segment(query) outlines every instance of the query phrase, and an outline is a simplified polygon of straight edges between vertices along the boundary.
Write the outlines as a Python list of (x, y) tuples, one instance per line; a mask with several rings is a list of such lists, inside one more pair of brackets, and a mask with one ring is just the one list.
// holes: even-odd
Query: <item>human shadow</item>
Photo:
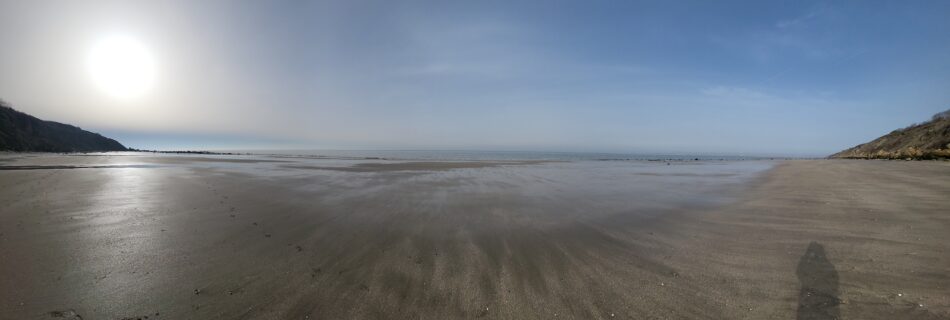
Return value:
[(838, 307), (840, 303), (838, 296), (839, 277), (834, 265), (827, 259), (824, 247), (816, 242), (811, 242), (799, 262), (797, 270), (797, 276), (800, 282), (799, 306), (797, 312), (797, 320), (814, 320), (839, 319), (840, 315)]

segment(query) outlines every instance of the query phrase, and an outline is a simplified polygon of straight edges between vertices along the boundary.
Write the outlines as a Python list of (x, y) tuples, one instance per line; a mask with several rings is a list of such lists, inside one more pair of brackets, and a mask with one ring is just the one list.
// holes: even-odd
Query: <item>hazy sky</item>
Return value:
[[(115, 1), (4, 1), (0, 2), (0, 98), (27, 113), (97, 131), (137, 148), (378, 148), (778, 154), (821, 155), (849, 147), (950, 108), (950, 1), (767, 2), (685, 1), (457, 1), (245, 1)], [(97, 43), (112, 36), (135, 40), (155, 63), (150, 87), (134, 97), (116, 97), (96, 86), (87, 58)]]

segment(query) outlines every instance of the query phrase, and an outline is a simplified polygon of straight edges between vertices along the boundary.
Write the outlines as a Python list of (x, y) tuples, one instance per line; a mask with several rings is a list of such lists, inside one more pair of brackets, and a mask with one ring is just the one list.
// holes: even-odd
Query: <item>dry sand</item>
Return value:
[(239, 157), (45, 156), (6, 155), (0, 166), (0, 241), (0, 319), (282, 319), (410, 318), (415, 319), (589, 319), (593, 318), (654, 319), (833, 319), (949, 319), (950, 307), (950, 162), (829, 161), (786, 161), (757, 176), (716, 163), (697, 168), (680, 165), (537, 163), (436, 163), (332, 162), (301, 163)]

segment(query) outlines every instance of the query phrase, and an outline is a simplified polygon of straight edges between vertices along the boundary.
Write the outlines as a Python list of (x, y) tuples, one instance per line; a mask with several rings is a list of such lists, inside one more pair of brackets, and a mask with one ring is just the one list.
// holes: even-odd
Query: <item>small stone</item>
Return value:
[(202, 291), (199, 289), (195, 289), (194, 292), (195, 295), (199, 295)]

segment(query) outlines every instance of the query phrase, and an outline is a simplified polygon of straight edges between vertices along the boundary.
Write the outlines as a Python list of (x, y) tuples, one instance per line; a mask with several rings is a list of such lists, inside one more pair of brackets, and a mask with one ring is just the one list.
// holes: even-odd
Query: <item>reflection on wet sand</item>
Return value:
[[(939, 320), (943, 294), (946, 236), (936, 212), (949, 206), (945, 196), (950, 188), (938, 179), (923, 188), (889, 176), (855, 174), (893, 164), (873, 162), (790, 162), (759, 176), (773, 164), (760, 162), (666, 163), (578, 161), (496, 165), (337, 159), (287, 159), (288, 163), (250, 157), (230, 158), (110, 155), (106, 156), (37, 156), (7, 161), (12, 166), (110, 166), (77, 170), (0, 170), (0, 291), (0, 320), (77, 316), (87, 319), (144, 318), (188, 319), (379, 318), (449, 319), (458, 318), (791, 318), (816, 319), (853, 314), (883, 318), (861, 310), (877, 308), (875, 313)], [(865, 270), (904, 270), (861, 275), (853, 270), (875, 249), (892, 256), (905, 249), (916, 254)], [(879, 288), (914, 294), (886, 305), (873, 301), (879, 292), (855, 292), (855, 275)], [(947, 174), (940, 163), (880, 170), (928, 178)], [(912, 226), (918, 244), (882, 230), (895, 224)], [(798, 243), (803, 236), (817, 241), (802, 258)], [(896, 219), (885, 226), (875, 224), (867, 217)], [(871, 211), (882, 204), (899, 206), (879, 214)], [(855, 178), (872, 179), (841, 187)], [(837, 304), (838, 297), (848, 297), (849, 304)], [(882, 193), (881, 186), (899, 185)], [(838, 265), (828, 263), (829, 251)], [(116, 165), (144, 165), (119, 169)]]
[[(20, 276), (16, 286), (32, 288), (29, 292), (6, 291), (0, 295), (4, 302), (25, 303), (22, 309), (3, 309), (17, 315), (76, 314), (86, 318), (138, 317), (158, 313), (170, 318), (307, 317), (351, 318), (354, 313), (421, 315), (444, 318), (473, 317), (517, 317), (540, 311), (539, 301), (552, 301), (548, 312), (589, 317), (623, 313), (623, 301), (634, 297), (636, 283), (615, 280), (676, 274), (633, 227), (648, 225), (654, 217), (683, 205), (710, 206), (725, 198), (720, 188), (737, 184), (769, 165), (671, 166), (639, 163), (503, 162), (417, 162), (302, 160), (294, 165), (251, 159), (189, 162), (188, 157), (64, 158), (61, 165), (50, 159), (31, 159), (41, 164), (16, 162), (8, 165), (83, 167), (87, 170), (8, 170), (5, 181), (24, 180), (50, 197), (4, 208), (3, 220), (52, 221), (9, 232), (18, 245), (0, 244), (7, 257), (29, 259), (27, 264), (1, 266)], [(44, 266), (48, 270), (37, 274), (28, 266)], [(62, 257), (70, 262), (62, 265), (49, 263)], [(5, 189), (17, 192), (22, 185), (12, 184)], [(669, 175), (641, 175), (655, 170)], [(32, 179), (39, 174), (49, 175), (49, 179)]]
[(36, 165), (32, 166), (0, 166), (0, 171), (15, 170), (55, 170), (78, 169), (108, 169), (112, 168), (116, 169), (131, 168), (150, 168), (159, 167), (156, 165), (98, 165), (100, 166), (92, 165), (85, 166), (83, 165)]

